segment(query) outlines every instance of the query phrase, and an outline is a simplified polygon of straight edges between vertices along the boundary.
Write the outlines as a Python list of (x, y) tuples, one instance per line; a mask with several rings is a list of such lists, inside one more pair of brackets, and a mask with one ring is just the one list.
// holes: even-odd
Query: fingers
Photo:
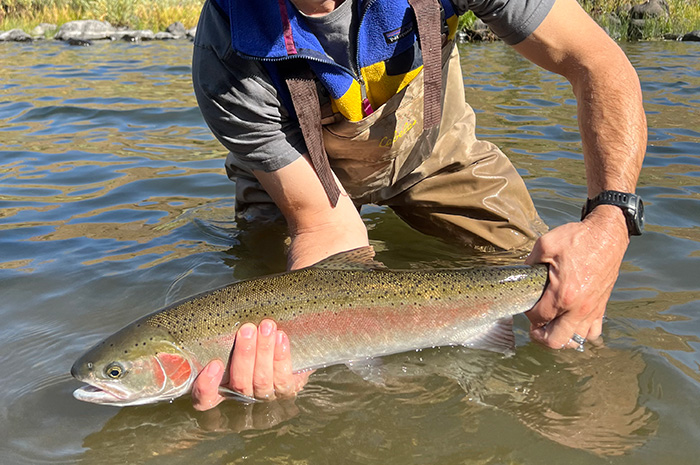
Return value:
[[(290, 397), (303, 388), (312, 372), (293, 374), (292, 367), (290, 344), (288, 336), (282, 331), (277, 329), (276, 323), (272, 320), (266, 319), (261, 322), (257, 329), (252, 323), (243, 324), (236, 334), (234, 347), (232, 353), (228, 384), (230, 388), (242, 394), (264, 400), (270, 400), (280, 397)], [(197, 410), (208, 410), (219, 404), (224, 398), (218, 394), (225, 368), (223, 362), (216, 360), (206, 366), (195, 381), (192, 392), (193, 404)]]
[(293, 374), (289, 337), (282, 331), (277, 329), (276, 323), (272, 320), (266, 319), (261, 322), (257, 330), (253, 324), (245, 324), (239, 330), (233, 352), (230, 385), (233, 389), (243, 394), (264, 400), (271, 400), (277, 397), (287, 397), (292, 396), (302, 388), (306, 382), (310, 373), (304, 374), (300, 376)]
[(263, 320), (259, 325), (257, 337), (257, 349), (252, 383), (254, 396), (259, 399), (270, 400), (274, 399), (275, 395), (275, 391), (273, 382), (274, 374), (274, 358), (277, 332), (276, 323), (271, 320)]
[(231, 360), (230, 381), (231, 388), (238, 392), (248, 396), (254, 396), (253, 383), (253, 377), (256, 359), (256, 354), (257, 332), (255, 325), (246, 322), (237, 332)]
[(274, 388), (277, 394), (282, 397), (287, 397), (293, 395), (296, 391), (296, 387), (294, 377), (292, 373), (292, 367), (289, 340), (285, 332), (278, 330), (274, 356)]
[(192, 393), (193, 405), (196, 410), (204, 411), (213, 408), (225, 399), (218, 394), (218, 388), (221, 384), (224, 372), (224, 365), (222, 361), (218, 360), (212, 360), (202, 371), (198, 376), (193, 384)]

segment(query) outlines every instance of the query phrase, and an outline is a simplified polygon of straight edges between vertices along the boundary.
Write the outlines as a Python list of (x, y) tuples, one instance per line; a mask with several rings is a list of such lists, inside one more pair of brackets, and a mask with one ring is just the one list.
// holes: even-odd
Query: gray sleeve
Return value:
[(507, 44), (514, 45), (525, 39), (540, 25), (551, 9), (556, 0), (451, 0), (458, 14), (462, 14), (468, 10), (470, 10), (487, 25), (499, 37)]
[(201, 32), (199, 27), (193, 51), (192, 71), (194, 91), (203, 117), (215, 136), (235, 158), (237, 166), (250, 170), (262, 170), (268, 172), (282, 168), (300, 157), (307, 150), (297, 121), (291, 118), (264, 68), (260, 63), (237, 56), (230, 47), (228, 23), (223, 25), (210, 5), (204, 9), (200, 20)]

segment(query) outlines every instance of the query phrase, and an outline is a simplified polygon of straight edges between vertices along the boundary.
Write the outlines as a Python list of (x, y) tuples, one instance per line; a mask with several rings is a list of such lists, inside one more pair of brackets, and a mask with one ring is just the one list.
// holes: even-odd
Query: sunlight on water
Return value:
[[(546, 463), (694, 464), (700, 451), (700, 357), (700, 287), (697, 276), (700, 263), (700, 51), (691, 43), (647, 43), (623, 45), (641, 77), (649, 126), (649, 147), (638, 189), (647, 204), (647, 233), (633, 240), (611, 302), (604, 331), (605, 345), (580, 353), (553, 353), (529, 341), (525, 318), (516, 320), (517, 353), (511, 358), (460, 348), (439, 348), (388, 357), (381, 367), (383, 383), (366, 382), (343, 366), (318, 371), (296, 401), (246, 406), (230, 402), (211, 412), (194, 412), (187, 397), (168, 404), (119, 409), (79, 403), (70, 394), (79, 385), (68, 375), (72, 362), (89, 346), (134, 319), (174, 301), (232, 281), (285, 270), (284, 231), (275, 228), (239, 230), (233, 216), (233, 186), (223, 172), (223, 152), (200, 117), (190, 84), (190, 42), (98, 43), (86, 49), (50, 42), (0, 45), (0, 313), (0, 429), (3, 463), (293, 463), (424, 463), (457, 464)], [(538, 69), (500, 44), (461, 46), (467, 98), (477, 111), (479, 136), (497, 143), (513, 160), (529, 186), (540, 213), (551, 227), (577, 220), (586, 191), (573, 97), (564, 79)], [(395, 268), (465, 266), (476, 261), (459, 249), (411, 230), (386, 209), (368, 206), (362, 213), (380, 260)]]

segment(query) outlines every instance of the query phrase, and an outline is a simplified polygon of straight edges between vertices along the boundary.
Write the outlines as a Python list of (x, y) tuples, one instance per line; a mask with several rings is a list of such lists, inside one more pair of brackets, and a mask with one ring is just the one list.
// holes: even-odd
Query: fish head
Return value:
[(109, 337), (89, 350), (74, 363), (71, 370), (72, 377), (88, 384), (74, 391), (74, 397), (79, 400), (93, 403), (119, 406), (138, 405), (173, 399), (189, 392), (199, 370), (193, 360), (165, 329), (152, 326), (145, 322), (136, 322)]

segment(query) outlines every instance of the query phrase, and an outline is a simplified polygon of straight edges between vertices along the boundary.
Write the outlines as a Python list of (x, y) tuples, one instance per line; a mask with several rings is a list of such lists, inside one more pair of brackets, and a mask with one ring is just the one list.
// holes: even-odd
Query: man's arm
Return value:
[[(647, 132), (640, 85), (635, 71), (620, 48), (581, 8), (575, 0), (557, 0), (547, 17), (531, 35), (513, 47), (522, 55), (544, 68), (562, 75), (570, 81), (577, 100), (579, 128), (581, 133), (589, 199), (603, 190), (634, 192), (646, 148)], [(532, 324), (531, 336), (551, 348), (565, 348), (574, 332), (591, 340), (601, 335), (603, 315), (629, 241), (624, 215), (618, 207), (604, 205), (596, 208), (582, 222), (566, 224), (554, 229), (540, 238), (534, 247), (527, 263), (548, 263), (550, 267), (550, 284), (539, 302), (528, 314)]]
[[(332, 207), (319, 179), (307, 157), (303, 157), (274, 172), (253, 171), (255, 175), (280, 209), (287, 220), (291, 241), (287, 267), (292, 270), (308, 266), (336, 253), (368, 245), (367, 231), (353, 202), (341, 187), (341, 195), (336, 207)], [(264, 320), (257, 329), (251, 324), (243, 325), (237, 332), (231, 362), (230, 378), (226, 384), (238, 392), (261, 399), (272, 399), (292, 395), (301, 389), (310, 373), (292, 374), (289, 338), (270, 320)], [(216, 360), (206, 366), (195, 381), (192, 393), (195, 409), (206, 411), (225, 399), (218, 394), (218, 388), (223, 379), (224, 362)]]

